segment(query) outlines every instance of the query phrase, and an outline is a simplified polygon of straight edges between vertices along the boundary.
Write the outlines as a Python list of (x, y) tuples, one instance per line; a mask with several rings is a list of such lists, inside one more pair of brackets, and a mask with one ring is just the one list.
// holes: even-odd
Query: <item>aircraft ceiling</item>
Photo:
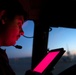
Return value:
[(76, 28), (76, 1), (72, 0), (69, 1), (65, 0), (57, 1), (59, 0), (54, 1), (56, 0), (19, 0), (21, 3), (24, 9), (28, 14), (29, 15), (28, 19), (39, 21), (37, 20), (41, 20), (45, 22), (45, 20), (48, 24), (49, 25), (52, 27), (63, 27), (72, 28)]

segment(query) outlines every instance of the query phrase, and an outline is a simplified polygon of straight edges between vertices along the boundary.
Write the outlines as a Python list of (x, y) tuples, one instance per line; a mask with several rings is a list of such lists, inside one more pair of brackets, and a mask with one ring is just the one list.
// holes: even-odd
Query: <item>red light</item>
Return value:
[(52, 62), (54, 58), (58, 55), (59, 51), (54, 51), (56, 52), (49, 52), (41, 62), (35, 67), (33, 71), (41, 73), (45, 70), (48, 65)]

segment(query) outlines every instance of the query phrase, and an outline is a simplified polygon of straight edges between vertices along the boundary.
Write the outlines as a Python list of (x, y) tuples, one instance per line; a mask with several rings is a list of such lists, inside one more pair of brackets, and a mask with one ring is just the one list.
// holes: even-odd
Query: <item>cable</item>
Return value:
[(32, 37), (31, 37), (23, 35), (25, 38), (34, 38)]
[[(25, 38), (35, 38), (33, 36), (31, 37), (23, 35)], [(49, 31), (49, 32), (53, 30), (52, 29), (50, 26)]]
[(50, 26), (49, 31), (49, 32), (53, 30), (52, 29)]
[(22, 46), (18, 45), (14, 45), (16, 46), (13, 45), (13, 46), (18, 49), (22, 49)]

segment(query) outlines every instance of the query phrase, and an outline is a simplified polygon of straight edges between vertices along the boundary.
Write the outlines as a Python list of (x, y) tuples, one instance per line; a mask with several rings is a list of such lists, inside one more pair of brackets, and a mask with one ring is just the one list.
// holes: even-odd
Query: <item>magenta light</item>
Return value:
[(33, 71), (41, 73), (45, 70), (48, 65), (52, 62), (54, 58), (58, 55), (59, 51), (54, 51), (56, 52), (50, 52), (44, 57), (46, 58), (42, 58), (44, 59), (35, 67)]

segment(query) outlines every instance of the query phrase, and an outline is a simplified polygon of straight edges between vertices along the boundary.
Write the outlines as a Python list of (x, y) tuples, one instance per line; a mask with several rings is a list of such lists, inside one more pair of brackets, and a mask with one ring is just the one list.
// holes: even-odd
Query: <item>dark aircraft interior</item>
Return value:
[[(31, 69), (35, 69), (34, 68), (39, 62), (39, 60), (40, 62), (42, 58), (46, 55), (47, 51), (48, 35), (49, 35), (48, 32), (49, 34), (49, 29), (52, 30), (51, 26), (52, 27), (54, 27), (59, 28), (57, 27), (71, 28), (75, 29), (76, 27), (76, 9), (75, 11), (76, 7), (76, 1), (74, 0), (68, 0), (70, 1), (66, 0), (18, 0), (22, 5), (24, 9), (28, 14), (28, 16), (27, 20), (33, 20), (35, 24), (34, 35), (33, 43), (32, 58)], [(76, 75), (75, 70), (76, 69), (75, 65), (73, 66), (62, 73), (58, 74), (61, 75), (67, 75), (70, 70), (70, 73), (73, 73), (70, 75)], [(46, 75), (54, 75), (50, 73), (51, 74), (43, 74)], [(39, 74), (34, 74), (37, 75), (41, 75)], [(32, 75), (31, 73), (30, 75)]]

